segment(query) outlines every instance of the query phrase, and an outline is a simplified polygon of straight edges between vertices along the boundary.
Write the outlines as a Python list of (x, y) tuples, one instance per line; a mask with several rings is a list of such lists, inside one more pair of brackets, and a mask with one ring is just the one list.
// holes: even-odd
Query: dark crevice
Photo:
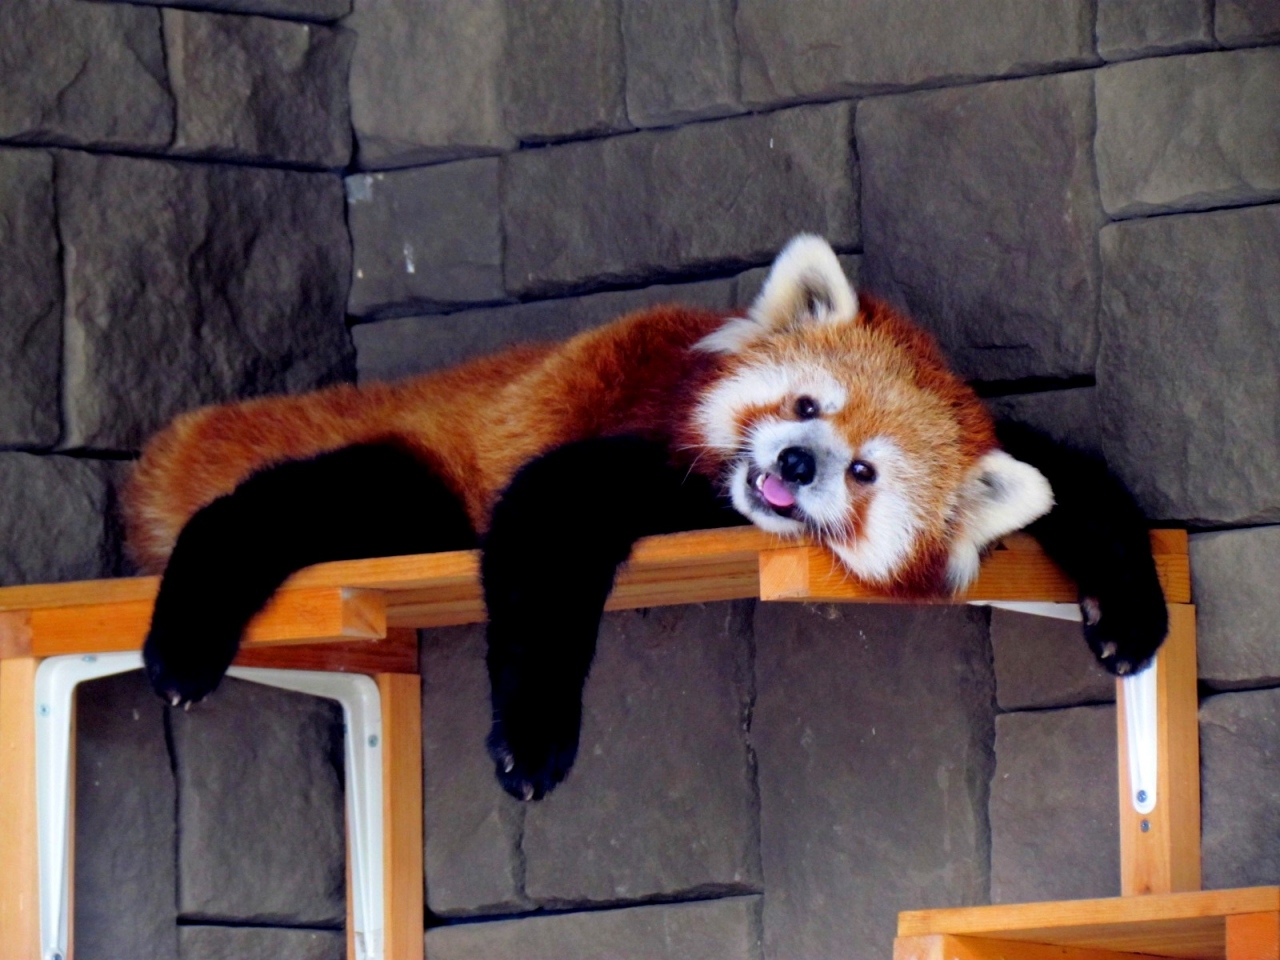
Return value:
[(674, 892), (659, 894), (640, 899), (601, 901), (597, 902), (565, 904), (558, 903), (541, 905), (531, 910), (507, 913), (469, 915), (465, 917), (434, 917), (432, 927), (462, 926), (506, 920), (523, 919), (535, 916), (563, 916), (676, 904), (699, 903), (759, 895), (764, 891), (756, 886), (728, 884), (718, 885), (711, 884)]
[(979, 397), (990, 399), (1008, 396), (1092, 387), (1096, 386), (1096, 379), (1092, 374), (1061, 377), (1036, 376), (1007, 380), (974, 381), (970, 384)]

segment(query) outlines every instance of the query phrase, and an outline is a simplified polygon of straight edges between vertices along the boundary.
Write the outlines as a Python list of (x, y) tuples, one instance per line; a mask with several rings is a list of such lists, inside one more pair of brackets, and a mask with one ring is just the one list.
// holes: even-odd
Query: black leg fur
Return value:
[(145, 666), (154, 689), (172, 704), (197, 701), (215, 689), (236, 654), (244, 627), (290, 574), (307, 565), (326, 561), (471, 548), (477, 540), (461, 504), (429, 468), (406, 452), (388, 445), (363, 445), (273, 467), (253, 475), (234, 491), (201, 509), (182, 530), (163, 577), (144, 651)]
[(664, 446), (634, 437), (612, 437), (569, 443), (528, 464), (519, 471), (497, 505), (483, 546), (482, 577), (489, 618), (487, 660), (491, 683), (494, 720), (488, 743), (499, 780), (508, 792), (521, 801), (539, 799), (566, 777), (578, 750), (582, 690), (594, 653), (599, 621), (617, 569), (640, 536), (744, 522), (714, 494), (708, 481), (671, 467)]
[(1113, 674), (1130, 674), (1152, 658), (1167, 633), (1167, 611), (1151, 551), (1146, 520), (1127, 491), (1099, 460), (1058, 444), (1021, 424), (999, 423), (999, 440), (1009, 454), (1040, 469), (1053, 488), (1056, 504), (1050, 513), (1026, 528), (1079, 587), (1085, 638), (1100, 663)]

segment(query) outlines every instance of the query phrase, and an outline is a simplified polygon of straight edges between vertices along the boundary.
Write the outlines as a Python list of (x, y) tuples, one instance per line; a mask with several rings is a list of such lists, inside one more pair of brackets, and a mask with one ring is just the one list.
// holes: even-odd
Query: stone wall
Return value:
[[(430, 370), (514, 341), (568, 335), (640, 305), (675, 299), (726, 308), (749, 301), (774, 250), (799, 229), (826, 234), (860, 285), (909, 308), (998, 407), (1105, 456), (1154, 519), (1190, 527), (1201, 646), (1205, 884), (1219, 886), (1280, 881), (1279, 769), (1280, 345), (1280, 9), (1270, 0), (867, 0), (572, 0), (199, 0), (195, 8), (82, 0), (4, 0), (0, 15), (0, 247), (0, 365), (0, 583), (125, 573), (113, 491), (144, 436), (173, 413), (207, 401)], [(568, 782), (541, 805), (519, 806), (495, 787), (481, 743), (487, 720), (481, 632), (473, 628), (424, 634), (428, 947), (432, 957), (595, 957), (604, 943), (626, 957), (885, 957), (898, 909), (1118, 892), (1112, 689), (1069, 625), (958, 609), (776, 607), (739, 603), (610, 615), (588, 691), (582, 758)], [(135, 675), (88, 685), (80, 702), (76, 951), (83, 957), (340, 956), (343, 924), (339, 733), (330, 704), (233, 683), (190, 714), (169, 714)]]

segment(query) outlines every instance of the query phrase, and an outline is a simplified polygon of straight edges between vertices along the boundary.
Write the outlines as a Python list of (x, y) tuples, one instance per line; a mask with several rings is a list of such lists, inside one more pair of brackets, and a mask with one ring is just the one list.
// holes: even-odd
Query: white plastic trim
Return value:
[[(358, 960), (384, 960), (382, 812), (382, 741), (380, 696), (376, 684), (368, 677), (354, 674), (233, 667), (228, 674), (245, 680), (337, 700), (342, 706), (346, 731), (345, 741), (347, 816), (351, 856), (353, 936)], [(67, 956), (69, 933), (69, 876), (68, 861), (71, 725), (74, 692), (81, 682), (142, 668), (139, 652), (51, 657), (39, 664), (35, 680), (37, 801), (41, 952), (43, 960), (60, 960)]]
[(1138, 672), (1122, 678), (1125, 704), (1126, 738), (1128, 756), (1130, 799), (1137, 814), (1146, 815), (1153, 810), (1157, 801), (1156, 787), (1158, 770), (1157, 687), (1158, 656), (1149, 665)]
[(967, 602), (971, 605), (984, 606), (1048, 618), (1079, 622), (1083, 619), (1078, 603), (1039, 602), (1035, 601), (1009, 601), (973, 600)]

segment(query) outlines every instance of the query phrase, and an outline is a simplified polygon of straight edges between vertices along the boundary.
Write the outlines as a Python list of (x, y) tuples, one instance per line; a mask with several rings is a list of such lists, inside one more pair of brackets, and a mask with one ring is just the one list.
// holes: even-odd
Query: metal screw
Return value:
[(82, 662), (89, 663), (94, 663), (97, 659), (97, 655), (86, 655), (82, 656)]
[(377, 735), (370, 735), (368, 738), (368, 746), (372, 748), (377, 747), (379, 740)]
[(1139, 803), (1145, 803), (1147, 799), (1147, 794), (1145, 790), (1139, 790), (1137, 793), (1136, 798)]
[(50, 954), (49, 960), (63, 960), (62, 954), (55, 952)]
[(1140, 828), (1142, 832), (1149, 832), (1150, 828), (1150, 824), (1148, 820), (1143, 819), (1140, 824)]
[(39, 707), (39, 716), (49, 716), (50, 712), (49, 706), (45, 704), (41, 704)]

